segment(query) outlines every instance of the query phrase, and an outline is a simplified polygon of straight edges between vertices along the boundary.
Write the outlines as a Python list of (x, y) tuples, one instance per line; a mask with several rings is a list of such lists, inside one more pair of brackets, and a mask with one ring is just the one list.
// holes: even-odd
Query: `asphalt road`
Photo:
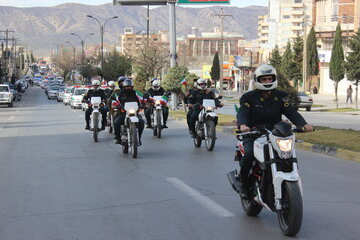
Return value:
[[(136, 240), (148, 239), (152, 240), (215, 239), (288, 239), (281, 234), (275, 214), (264, 210), (259, 216), (254, 218), (246, 216), (242, 210), (239, 198), (231, 188), (225, 174), (236, 167), (233, 157), (235, 141), (233, 136), (219, 133), (214, 152), (209, 152), (203, 147), (195, 149), (183, 123), (178, 121), (170, 121), (162, 139), (155, 138), (149, 130), (145, 130), (138, 160), (123, 155), (119, 145), (115, 145), (112, 135), (101, 131), (98, 143), (94, 143), (90, 132), (84, 130), (84, 113), (80, 110), (73, 110), (55, 101), (48, 101), (42, 89), (34, 87), (27, 92), (23, 98), (24, 103), (16, 103), (14, 108), (0, 107), (0, 240)], [(298, 235), (298, 239), (330, 240), (335, 239), (354, 240), (359, 238), (360, 232), (358, 221), (360, 217), (360, 163), (341, 160), (309, 152), (298, 151), (304, 194), (304, 217), (302, 230)]]

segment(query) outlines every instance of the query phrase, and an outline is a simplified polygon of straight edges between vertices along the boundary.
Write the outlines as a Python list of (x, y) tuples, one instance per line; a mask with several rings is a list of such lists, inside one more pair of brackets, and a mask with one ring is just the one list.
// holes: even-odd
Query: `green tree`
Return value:
[(303, 68), (303, 40), (298, 33), (297, 36), (294, 42), (293, 48), (294, 58), (293, 57), (294, 63), (294, 76), (293, 74), (294, 86), (297, 90), (300, 83), (301, 87), (302, 85), (303, 73), (302, 75)]
[(87, 80), (84, 80), (84, 84), (90, 83), (91, 77), (93, 77), (97, 75), (98, 73), (97, 68), (90, 63), (85, 63), (84, 65), (80, 67), (80, 74)]
[(350, 51), (346, 59), (345, 66), (347, 79), (355, 84), (356, 93), (355, 96), (356, 109), (358, 109), (358, 87), (360, 79), (360, 27), (358, 30), (351, 40), (349, 44), (350, 46)]
[[(306, 66), (307, 76), (306, 74), (307, 79), (311, 79), (313, 76), (317, 76), (319, 73), (319, 61), (317, 49), (315, 32), (314, 27), (312, 27), (307, 38), (307, 43), (306, 41), (307, 46), (306, 53), (306, 60), (307, 58)], [(307, 81), (306, 86), (304, 86), (306, 90), (310, 89), (310, 85), (309, 82), (311, 81)]]
[(108, 55), (104, 60), (102, 71), (102, 75), (106, 81), (115, 80), (120, 76), (122, 76), (131, 75), (131, 71), (132, 67), (131, 62), (132, 64), (130, 57), (121, 54), (115, 51), (114, 51)]
[(220, 64), (218, 52), (216, 52), (213, 59), (213, 63), (211, 69), (210, 75), (211, 75), (212, 80), (214, 80), (215, 86), (216, 88), (216, 84), (217, 82), (220, 78)]
[(295, 65), (293, 61), (293, 55), (291, 47), (290, 41), (288, 41), (285, 52), (284, 53), (282, 57), (282, 59), (280, 69), (282, 73), (286, 79), (291, 80), (293, 79)]
[(334, 44), (332, 49), (332, 53), (329, 66), (330, 78), (334, 81), (335, 89), (335, 100), (337, 104), (337, 109), (338, 107), (338, 93), (337, 95), (338, 88), (338, 84), (344, 77), (345, 72), (344, 63), (345, 63), (344, 58), (344, 54), (342, 44), (342, 34), (340, 23), (338, 23), (336, 30)]
[(169, 72), (166, 74), (162, 84), (163, 88), (167, 91), (170, 91), (179, 94), (181, 91), (181, 85), (182, 87), (181, 81), (186, 77), (188, 73), (188, 69), (184, 66), (177, 66), (169, 69)]
[(279, 49), (277, 45), (276, 45), (271, 54), (271, 56), (269, 60), (271, 66), (273, 66), (277, 70), (279, 71), (281, 67), (282, 58), (279, 52)]

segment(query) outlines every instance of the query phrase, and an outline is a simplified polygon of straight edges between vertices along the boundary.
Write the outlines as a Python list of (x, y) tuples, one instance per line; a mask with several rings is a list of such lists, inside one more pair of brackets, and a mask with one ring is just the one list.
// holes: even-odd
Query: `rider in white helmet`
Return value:
[[(165, 91), (161, 86), (161, 82), (157, 78), (153, 78), (151, 82), (152, 86), (144, 95), (144, 99), (147, 99), (147, 102), (145, 111), (144, 111), (147, 122), (147, 128), (151, 128), (151, 116), (153, 101), (149, 100), (153, 97), (156, 96), (166, 96)], [(166, 124), (166, 122), (168, 118), (169, 111), (167, 105), (164, 104), (162, 108), (164, 123), (163, 128), (168, 128)]]
[[(272, 130), (275, 124), (282, 121), (282, 115), (284, 115), (297, 126), (304, 127), (306, 131), (313, 131), (313, 127), (307, 124), (303, 117), (297, 112), (290, 102), (289, 95), (285, 92), (276, 90), (278, 83), (276, 69), (270, 65), (264, 64), (256, 69), (254, 74), (255, 90), (249, 91), (242, 95), (240, 99), (240, 108), (237, 114), (237, 124), (241, 132), (249, 132), (251, 128), (261, 125), (264, 125), (267, 129)], [(240, 162), (241, 169), (238, 177), (240, 181), (241, 191), (242, 197), (247, 198), (249, 197), (249, 190), (246, 184), (248, 175), (251, 168), (254, 158), (253, 154), (254, 138), (249, 137), (244, 140), (245, 155)]]
[[(214, 99), (215, 101), (215, 105), (218, 107), (222, 107), (223, 105), (215, 96), (215, 95), (211, 90), (207, 88), (207, 80), (203, 78), (201, 78), (197, 80), (197, 90), (193, 91), (192, 96), (191, 94), (188, 98), (188, 106), (194, 108), (192, 113), (190, 117), (189, 126), (190, 133), (191, 137), (196, 137), (195, 128), (196, 121), (198, 120), (198, 116), (201, 110), (203, 101), (205, 99)], [(217, 122), (215, 122), (216, 126)]]
[[(100, 88), (100, 81), (98, 80), (93, 80), (92, 85), (92, 90), (91, 88), (83, 98), (83, 101), (90, 103), (91, 97), (101, 97), (101, 100), (105, 102), (106, 100), (106, 95), (104, 91)], [(102, 107), (98, 110), (101, 112), (102, 116), (102, 125), (101, 130), (105, 130), (106, 122), (106, 117), (107, 119), (106, 112), (106, 108), (104, 107)], [(92, 112), (92, 107), (90, 107), (86, 110), (85, 115), (86, 125), (85, 130), (89, 130), (90, 128), (89, 129), (90, 116)]]

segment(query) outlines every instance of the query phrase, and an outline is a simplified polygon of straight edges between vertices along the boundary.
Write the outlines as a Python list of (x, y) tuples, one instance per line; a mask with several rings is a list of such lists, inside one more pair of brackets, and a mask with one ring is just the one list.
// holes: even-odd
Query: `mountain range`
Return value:
[[(10, 30), (15, 31), (15, 37), (19, 38), (28, 48), (33, 50), (35, 55), (49, 55), (50, 50), (56, 48), (56, 44), (61, 45), (66, 45), (65, 41), (69, 41), (75, 45), (80, 47), (80, 39), (75, 36), (71, 36), (70, 33), (75, 33), (84, 36), (90, 33), (96, 34), (86, 39), (86, 44), (96, 44), (100, 42), (100, 28), (96, 21), (85, 16), (91, 15), (97, 18), (102, 22), (107, 19), (117, 15), (119, 18), (110, 21), (106, 24), (104, 38), (105, 43), (115, 44), (126, 27), (130, 27), (137, 31), (146, 31), (146, 22), (147, 8), (140, 6), (114, 6), (110, 4), (99, 5), (97, 6), (71, 3), (67, 3), (52, 7), (41, 7), (21, 8), (4, 6), (0, 6), (0, 30)], [(220, 13), (220, 6), (197, 8), (192, 8), (177, 6), (176, 11), (177, 37), (186, 35), (191, 32), (191, 27), (196, 27), (201, 32), (212, 32), (214, 27), (220, 26), (220, 17), (213, 16)], [(267, 8), (260, 6), (252, 6), (243, 8), (222, 6), (225, 14), (233, 16), (224, 19), (224, 32), (235, 32), (241, 34), (249, 40), (257, 38), (257, 32), (258, 16), (263, 15), (267, 13)], [(155, 32), (169, 29), (169, 10), (167, 6), (163, 6), (150, 9), (150, 32)], [(2, 39), (5, 33), (1, 33)], [(12, 32), (8, 36), (13, 37)]]

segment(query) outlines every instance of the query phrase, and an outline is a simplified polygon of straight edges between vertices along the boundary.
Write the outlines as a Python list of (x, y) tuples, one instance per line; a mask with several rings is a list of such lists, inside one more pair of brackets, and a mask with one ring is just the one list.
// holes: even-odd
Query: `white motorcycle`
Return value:
[(151, 118), (151, 124), (153, 127), (153, 135), (159, 137), (157, 138), (161, 138), (161, 135), (162, 127), (164, 124), (163, 113), (163, 109), (162, 111), (163, 104), (162, 104), (165, 100), (161, 97), (163, 96), (155, 96), (153, 97), (155, 105), (152, 107)]
[[(257, 216), (261, 211), (263, 207), (269, 210), (277, 213), (280, 228), (284, 235), (293, 236), (299, 232), (302, 224), (303, 211), (302, 190), (301, 179), (299, 175), (297, 158), (295, 150), (295, 136), (292, 132), (302, 132), (302, 130), (296, 129), (291, 129), (291, 124), (284, 122), (280, 122), (275, 125), (273, 132), (262, 127), (250, 132), (237, 134), (238, 144), (238, 149), (235, 153), (235, 161), (240, 161), (245, 153), (243, 143), (244, 136), (255, 138), (254, 145), (254, 156), (256, 160), (253, 162), (253, 166), (249, 174), (246, 184), (250, 192), (248, 199), (241, 197), (242, 206), (247, 215), (252, 216)], [(236, 192), (240, 193), (241, 191), (237, 170), (227, 173), (229, 181)]]
[(98, 142), (98, 133), (101, 131), (99, 127), (99, 123), (101, 122), (102, 116), (101, 112), (99, 111), (101, 102), (101, 97), (91, 97), (90, 103), (91, 103), (93, 110), (90, 119), (90, 131), (93, 131), (93, 138), (95, 142)]
[(138, 140), (138, 128), (139, 118), (137, 117), (138, 103), (136, 102), (126, 102), (124, 108), (126, 112), (126, 116), (125, 118), (124, 125), (121, 126), (121, 137), (122, 147), (123, 153), (127, 154), (130, 148), (132, 155), (133, 158), (137, 158), (139, 141)]
[(216, 129), (215, 122), (217, 121), (218, 117), (214, 110), (216, 108), (214, 99), (203, 99), (202, 109), (199, 114), (198, 119), (196, 122), (195, 129), (196, 135), (194, 139), (194, 143), (195, 147), (200, 147), (203, 139), (205, 142), (205, 144), (208, 151), (212, 151), (214, 149), (216, 138)]

